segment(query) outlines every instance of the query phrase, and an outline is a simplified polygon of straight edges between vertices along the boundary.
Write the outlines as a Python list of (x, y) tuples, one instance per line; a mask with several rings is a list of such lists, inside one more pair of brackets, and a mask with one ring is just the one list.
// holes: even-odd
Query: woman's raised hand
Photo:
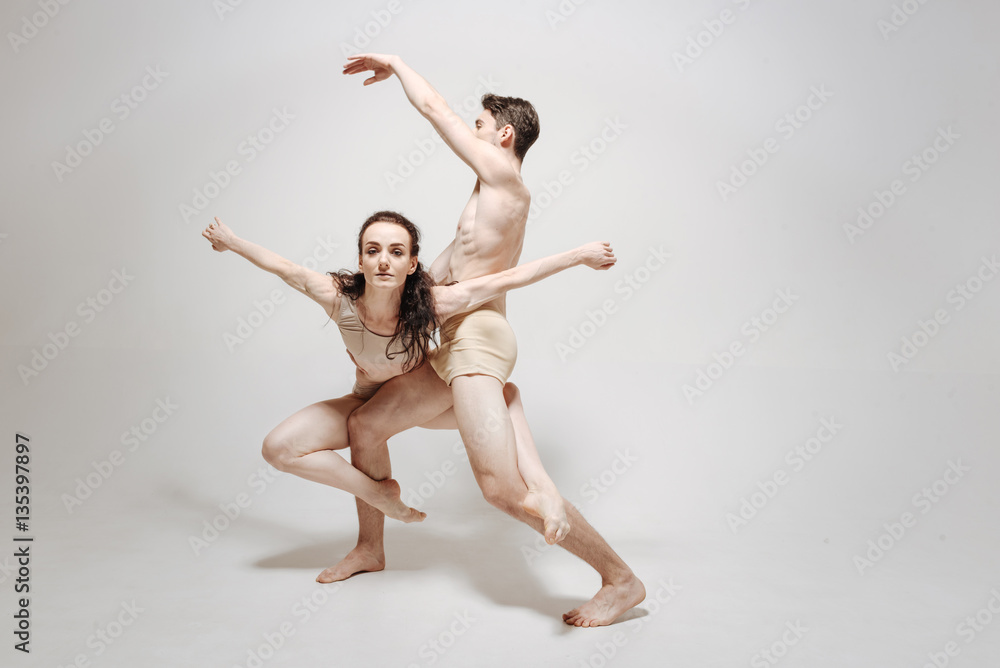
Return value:
[(213, 249), (220, 252), (232, 249), (232, 243), (236, 238), (231, 229), (221, 222), (219, 218), (215, 217), (215, 222), (211, 224), (203, 231), (202, 236), (210, 241)]
[(580, 247), (577, 251), (580, 255), (581, 263), (596, 270), (606, 270), (612, 267), (617, 261), (609, 242), (592, 242)]

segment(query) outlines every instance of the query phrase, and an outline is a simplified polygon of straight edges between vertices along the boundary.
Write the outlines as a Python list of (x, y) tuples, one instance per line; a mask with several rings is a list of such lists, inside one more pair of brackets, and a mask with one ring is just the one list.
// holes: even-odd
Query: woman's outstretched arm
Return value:
[(571, 267), (583, 264), (597, 270), (607, 270), (617, 262), (609, 242), (593, 242), (575, 249), (520, 265), (504, 271), (446, 286), (436, 286), (432, 288), (435, 301), (435, 311), (439, 322), (453, 315), (469, 311), (511, 290), (529, 285)]
[(275, 253), (257, 244), (237, 237), (232, 231), (216, 217), (214, 222), (201, 234), (212, 243), (212, 248), (220, 253), (229, 249), (264, 270), (277, 275), (289, 285), (319, 303), (330, 316), (335, 319), (340, 307), (340, 295), (331, 277), (298, 265)]

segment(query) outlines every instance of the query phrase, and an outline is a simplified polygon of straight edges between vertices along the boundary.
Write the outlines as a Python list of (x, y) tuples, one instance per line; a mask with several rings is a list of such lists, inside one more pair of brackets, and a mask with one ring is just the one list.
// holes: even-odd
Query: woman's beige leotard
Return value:
[(370, 398), (385, 381), (404, 372), (403, 364), (405, 359), (402, 344), (398, 341), (390, 348), (391, 336), (383, 336), (375, 333), (365, 327), (358, 316), (355, 303), (346, 296), (342, 296), (339, 317), (336, 321), (338, 325), (349, 355), (357, 367), (356, 378), (353, 393), (365, 399)]

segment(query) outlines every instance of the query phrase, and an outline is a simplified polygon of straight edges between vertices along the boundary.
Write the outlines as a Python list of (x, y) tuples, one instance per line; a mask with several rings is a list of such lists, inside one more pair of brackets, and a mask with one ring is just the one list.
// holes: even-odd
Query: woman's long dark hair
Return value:
[[(392, 347), (397, 341), (402, 343), (402, 353), (387, 354), (391, 359), (400, 354), (405, 354), (403, 368), (408, 371), (418, 367), (425, 361), (434, 332), (437, 326), (431, 289), (435, 283), (419, 261), (416, 270), (407, 276), (402, 294), (397, 325), (388, 347)], [(370, 216), (363, 224), (358, 235), (358, 253), (362, 254), (362, 238), (368, 227), (377, 222), (393, 223), (402, 227), (410, 234), (410, 256), (419, 256), (419, 230), (414, 224), (401, 214), (391, 211), (379, 211)], [(366, 283), (363, 272), (340, 271), (336, 272), (327, 272), (333, 279), (341, 294), (355, 303), (364, 294)]]

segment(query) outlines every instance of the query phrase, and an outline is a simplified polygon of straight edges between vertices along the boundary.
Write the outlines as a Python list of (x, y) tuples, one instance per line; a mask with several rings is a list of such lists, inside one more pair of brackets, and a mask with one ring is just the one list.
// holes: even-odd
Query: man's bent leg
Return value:
[[(524, 414), (519, 390), (513, 383), (507, 382), (503, 391), (515, 437), (518, 471), (528, 490), (522, 504), (525, 510), (543, 520), (545, 528), (544, 535), (547, 543), (554, 544), (564, 539), (570, 529), (570, 525), (566, 517), (564, 501), (541, 463), (531, 432)], [(429, 429), (457, 429), (458, 425), (453, 407), (420, 426)]]
[(488, 502), (506, 511), (505, 506), (519, 489), (523, 491), (517, 499), (519, 504), (528, 492), (518, 472), (514, 431), (503, 393), (503, 384), (492, 376), (481, 374), (456, 376), (451, 383), (456, 421), (478, 484)]
[[(394, 378), (384, 384), (371, 399), (349, 416), (348, 421), (352, 465), (376, 481), (387, 479), (392, 475), (387, 442), (389, 437), (425, 422), (447, 410), (451, 404), (451, 391), (427, 363), (417, 369)], [(332, 582), (345, 579), (358, 572), (383, 569), (385, 563), (383, 538), (384, 526), (384, 514), (358, 498), (359, 533), (357, 545), (342, 561), (323, 572), (317, 580), (324, 582)]]
[[(469, 455), (470, 462), (484, 495), (490, 503), (544, 535), (545, 529), (542, 520), (526, 511), (521, 503), (528, 491), (517, 470), (516, 457), (512, 443), (513, 431), (503, 398), (502, 387), (497, 379), (483, 375), (457, 376), (452, 383), (455, 414)], [(564, 501), (568, 517), (573, 529), (560, 545), (589, 564), (602, 576), (602, 587), (590, 601), (564, 615), (564, 622), (578, 626), (599, 626), (608, 624), (644, 599), (645, 589), (634, 573), (572, 505)]]

